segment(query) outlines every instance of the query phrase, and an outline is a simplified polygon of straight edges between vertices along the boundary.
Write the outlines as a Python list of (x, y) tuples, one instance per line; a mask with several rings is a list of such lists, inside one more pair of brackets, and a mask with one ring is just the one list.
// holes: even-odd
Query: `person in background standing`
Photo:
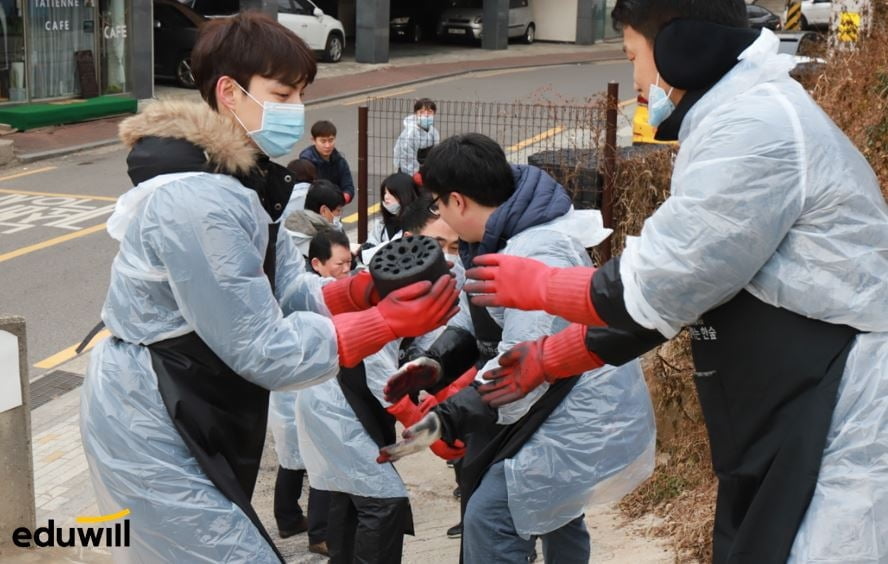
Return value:
[(418, 171), (429, 150), (440, 141), (440, 135), (434, 124), (437, 107), (436, 103), (428, 98), (423, 98), (416, 101), (414, 105), (414, 113), (407, 116), (403, 121), (403, 129), (394, 146), (394, 167), (399, 171), (412, 176)]

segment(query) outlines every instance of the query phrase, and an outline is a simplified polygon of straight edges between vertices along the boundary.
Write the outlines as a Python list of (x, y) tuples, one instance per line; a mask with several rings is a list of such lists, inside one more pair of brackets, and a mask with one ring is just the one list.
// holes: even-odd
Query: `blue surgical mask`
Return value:
[(657, 75), (656, 83), (650, 86), (648, 100), (648, 121), (651, 126), (657, 127), (665, 121), (675, 110), (675, 106), (669, 97), (673, 91), (672, 87), (668, 93), (659, 85), (660, 74)]
[(418, 119), (418, 125), (424, 129), (429, 129), (433, 125), (434, 121), (434, 115), (421, 115)]
[[(270, 157), (278, 157), (288, 154), (302, 137), (304, 131), (305, 117), (304, 104), (286, 103), (260, 102), (246, 90), (238, 84), (239, 88), (256, 103), (263, 107), (262, 121), (259, 129), (246, 132), (264, 153)], [(237, 120), (246, 131), (246, 127), (238, 116), (234, 114)]]
[(383, 203), (383, 207), (390, 213), (393, 215), (397, 215), (401, 209), (401, 205), (397, 201), (392, 203)]

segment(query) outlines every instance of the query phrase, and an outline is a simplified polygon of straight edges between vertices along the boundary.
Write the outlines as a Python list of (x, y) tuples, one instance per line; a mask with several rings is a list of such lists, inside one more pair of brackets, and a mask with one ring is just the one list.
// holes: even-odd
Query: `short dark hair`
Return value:
[(294, 159), (287, 164), (287, 168), (292, 172), (295, 178), (296, 182), (306, 182), (310, 183), (315, 181), (317, 177), (317, 171), (315, 165), (310, 161), (306, 159)]
[(515, 180), (511, 166), (508, 162), (502, 147), (489, 137), (478, 133), (467, 133), (447, 138), (432, 148), (420, 170), (423, 186), (445, 200), (452, 192), (463, 194), (482, 205), (495, 207), (501, 205), (511, 197), (515, 190)]
[(320, 213), (320, 207), (325, 206), (332, 210), (345, 205), (345, 199), (341, 190), (333, 182), (323, 179), (319, 179), (312, 183), (306, 195), (305, 204), (305, 209), (316, 213)]
[(704, 21), (734, 27), (748, 27), (747, 9), (744, 0), (618, 0), (611, 14), (614, 28), (620, 32), (624, 26), (630, 26), (652, 42), (661, 28), (673, 19), (682, 18)]
[(308, 255), (309, 264), (313, 258), (318, 258), (321, 262), (325, 262), (331, 258), (332, 254), (332, 247), (337, 244), (350, 250), (350, 242), (346, 234), (335, 229), (326, 229), (320, 231), (313, 236), (309, 244)]
[(418, 198), (412, 202), (403, 209), (400, 217), (402, 230), (415, 234), (420, 234), (430, 222), (436, 218), (436, 215), (431, 212), (430, 208), (434, 201), (434, 196), (426, 190), (422, 190)]
[(435, 102), (429, 98), (419, 98), (414, 104), (413, 109), (414, 113), (415, 113), (423, 109), (427, 109), (437, 113), (437, 107)]
[[(391, 175), (384, 179), (380, 187), (380, 202), (383, 200), (386, 189), (396, 198), (401, 206), (402, 211), (418, 197), (418, 189), (411, 176), (405, 173), (399, 172)], [(401, 215), (396, 216), (381, 206), (381, 214), (385, 223), (389, 224)]]
[(244, 12), (231, 17), (213, 19), (201, 25), (198, 38), (191, 53), (192, 72), (197, 86), (204, 100), (214, 109), (218, 109), (215, 91), (218, 80), (223, 76), (229, 76), (249, 91), (251, 79), (256, 75), (277, 80), (284, 84), (294, 86), (310, 84), (315, 78), (317, 67), (313, 53), (302, 39), (278, 22), (263, 14), (256, 12)]
[(325, 120), (320, 120), (313, 124), (310, 131), (312, 138), (325, 137), (335, 137), (337, 134), (337, 130), (335, 126), (332, 122)]

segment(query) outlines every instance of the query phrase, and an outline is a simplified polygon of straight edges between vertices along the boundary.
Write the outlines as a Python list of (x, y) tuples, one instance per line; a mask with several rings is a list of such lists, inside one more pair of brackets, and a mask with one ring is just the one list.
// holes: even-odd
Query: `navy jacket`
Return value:
[(488, 253), (495, 253), (502, 249), (510, 238), (527, 229), (553, 220), (566, 214), (572, 206), (571, 198), (567, 191), (549, 175), (537, 167), (526, 165), (512, 165), (516, 189), (512, 196), (497, 208), (487, 221), (484, 234), (481, 242), (471, 244), (460, 242), (460, 256), (466, 268), (473, 268), (472, 259), (476, 256)]
[(338, 186), (344, 193), (348, 194), (348, 200), (354, 199), (355, 189), (353, 180), (349, 166), (345, 158), (334, 148), (329, 160), (325, 160), (317, 151), (313, 145), (301, 151), (298, 158), (308, 160), (314, 164), (317, 170), (317, 178), (329, 180)]

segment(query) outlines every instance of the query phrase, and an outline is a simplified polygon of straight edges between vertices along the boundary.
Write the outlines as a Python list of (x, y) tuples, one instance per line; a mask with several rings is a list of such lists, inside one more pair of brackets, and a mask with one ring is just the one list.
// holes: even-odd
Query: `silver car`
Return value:
[[(451, 0), (450, 7), (442, 13), (437, 28), (439, 39), (457, 39), (480, 40), (483, 32), (483, 15), (482, 0)], [(533, 20), (532, 0), (510, 0), (508, 34), (509, 38), (520, 38), (527, 44), (533, 43), (535, 36), (535, 24)]]

